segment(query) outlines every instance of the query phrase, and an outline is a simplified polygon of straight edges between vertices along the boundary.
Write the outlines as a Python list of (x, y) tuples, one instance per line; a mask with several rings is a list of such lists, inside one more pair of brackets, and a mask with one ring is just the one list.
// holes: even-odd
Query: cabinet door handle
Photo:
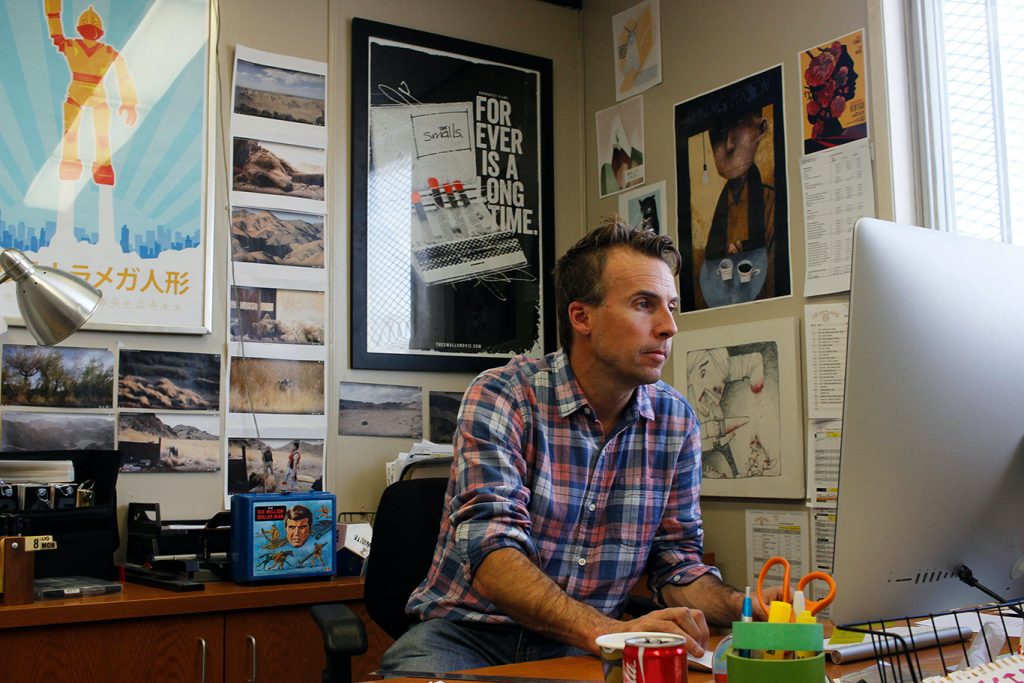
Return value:
[(207, 645), (204, 638), (199, 638), (198, 640), (200, 648), (200, 654), (201, 674), (200, 683), (206, 683), (206, 655)]
[(257, 679), (257, 646), (255, 637), (251, 635), (247, 635), (246, 638), (251, 646), (251, 676), (248, 683), (256, 683)]

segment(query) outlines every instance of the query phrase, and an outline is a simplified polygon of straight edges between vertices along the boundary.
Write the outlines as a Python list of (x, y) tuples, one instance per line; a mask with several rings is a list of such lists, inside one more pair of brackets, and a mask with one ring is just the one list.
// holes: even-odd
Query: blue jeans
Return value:
[(381, 661), (381, 671), (411, 671), (437, 673), (488, 666), (500, 665), (558, 657), (589, 654), (581, 649), (543, 637), (536, 633), (514, 625), (496, 625), (473, 622), (454, 622), (436, 618), (415, 624), (388, 649)]

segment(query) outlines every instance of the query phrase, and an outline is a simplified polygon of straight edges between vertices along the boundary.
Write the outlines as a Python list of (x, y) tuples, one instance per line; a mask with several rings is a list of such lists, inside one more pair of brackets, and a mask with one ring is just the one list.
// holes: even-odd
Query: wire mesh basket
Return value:
[(865, 634), (873, 649), (878, 681), (909, 682), (918, 683), (932, 676), (947, 676), (956, 672), (996, 662), (1007, 656), (1021, 653), (1020, 636), (1024, 619), (1024, 597), (1010, 601), (990, 603), (948, 611), (874, 621), (859, 622), (837, 626), (838, 629)]

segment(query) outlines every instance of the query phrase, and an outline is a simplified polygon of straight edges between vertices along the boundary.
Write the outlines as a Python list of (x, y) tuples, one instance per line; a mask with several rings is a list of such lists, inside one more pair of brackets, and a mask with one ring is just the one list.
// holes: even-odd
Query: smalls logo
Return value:
[(464, 131), (454, 124), (451, 124), (443, 126), (439, 126), (436, 131), (424, 131), (423, 136), (424, 141), (430, 141), (444, 139), (460, 139), (464, 137)]

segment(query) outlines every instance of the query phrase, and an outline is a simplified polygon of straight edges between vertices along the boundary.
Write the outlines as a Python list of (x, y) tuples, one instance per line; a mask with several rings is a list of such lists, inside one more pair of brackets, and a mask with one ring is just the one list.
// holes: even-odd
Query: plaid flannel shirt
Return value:
[(607, 441), (561, 350), (540, 360), (519, 356), (504, 367), (486, 371), (476, 378), (464, 397), (455, 438), (456, 457), (446, 499), (438, 545), (429, 574), (411, 596), (406, 610), (422, 619), (436, 618), (510, 624), (512, 620), (471, 588), (473, 574), (488, 553), (504, 547), (517, 548), (572, 597), (616, 618), (622, 614), (627, 594), (646, 571), (656, 593), (667, 584), (685, 585), (715, 568), (702, 564), (703, 534), (699, 503), (701, 464), (699, 420), (683, 397), (664, 382), (639, 387)]

